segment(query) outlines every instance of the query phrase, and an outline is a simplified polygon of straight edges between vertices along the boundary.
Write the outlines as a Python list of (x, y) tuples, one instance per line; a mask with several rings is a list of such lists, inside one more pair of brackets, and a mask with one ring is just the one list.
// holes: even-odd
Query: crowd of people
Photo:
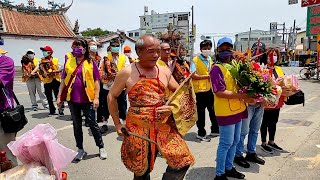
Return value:
[[(276, 125), (283, 102), (284, 96), (276, 108), (266, 109), (263, 102), (257, 102), (245, 93), (240, 93), (238, 84), (224, 64), (230, 63), (234, 56), (233, 45), (231, 38), (223, 38), (218, 41), (217, 47), (216, 62), (212, 59), (212, 44), (211, 40), (205, 40), (200, 43), (201, 54), (197, 55), (192, 61), (186, 61), (186, 50), (180, 47), (179, 52), (174, 52), (168, 43), (161, 43), (154, 35), (143, 35), (136, 42), (135, 49), (139, 59), (131, 58), (131, 47), (125, 46), (122, 55), (119, 41), (111, 41), (107, 55), (101, 57), (98, 53), (98, 45), (94, 40), (88, 41), (81, 39), (75, 40), (72, 44), (72, 51), (65, 55), (64, 66), (59, 67), (59, 60), (53, 56), (54, 52), (50, 46), (40, 47), (43, 54), (41, 60), (35, 58), (35, 51), (31, 49), (27, 50), (21, 61), (23, 76), (23, 80), (27, 85), (33, 110), (38, 111), (36, 93), (38, 93), (44, 108), (49, 111), (48, 115), (64, 116), (64, 102), (68, 103), (73, 123), (74, 135), (78, 152), (75, 161), (81, 161), (87, 154), (83, 147), (82, 117), (85, 116), (85, 125), (90, 128), (99, 151), (100, 159), (105, 160), (107, 156), (102, 137), (108, 130), (108, 120), (111, 115), (118, 134), (124, 137), (121, 150), (121, 157), (125, 166), (134, 173), (134, 180), (145, 180), (150, 179), (150, 173), (154, 167), (154, 162), (159, 152), (167, 161), (168, 167), (162, 179), (183, 179), (189, 168), (195, 163), (195, 159), (183, 138), (177, 130), (170, 106), (165, 106), (166, 102), (187, 76), (191, 76), (193, 88), (196, 96), (198, 119), (196, 124), (198, 129), (196, 138), (201, 141), (208, 142), (213, 138), (219, 137), (216, 162), (216, 180), (223, 180), (229, 177), (244, 179), (245, 175), (235, 169), (234, 163), (245, 168), (249, 168), (251, 162), (263, 165), (265, 161), (256, 155), (256, 147), (259, 131), (261, 132), (261, 147), (265, 152), (271, 153), (284, 150), (275, 143)], [(13, 102), (13, 89), (14, 67), (12, 59), (6, 56), (4, 52), (0, 59), (0, 77), (2, 89), (0, 93), (0, 110), (8, 109), (8, 97)], [(264, 63), (271, 71), (275, 79), (285, 75), (280, 67), (276, 66), (279, 56), (276, 49), (265, 50), (261, 48), (253, 49), (253, 55), (263, 54), (254, 59), (257, 66)], [(14, 159), (5, 145), (14, 139), (16, 134), (6, 134), (0, 129), (0, 150), (8, 151), (9, 159)], [(210, 134), (206, 132), (205, 127), (206, 122), (205, 109), (208, 110), (211, 127)], [(244, 158), (244, 141), (248, 135), (248, 139), (246, 156)], [(128, 136), (128, 132), (147, 138), (147, 140), (136, 136)], [(53, 94), (56, 98), (58, 114), (53, 100)], [(42, 82), (44, 86), (44, 94), (41, 89)], [(131, 107), (127, 107), (127, 97)], [(100, 129), (98, 122), (103, 123)], [(269, 132), (269, 141), (266, 140)]]

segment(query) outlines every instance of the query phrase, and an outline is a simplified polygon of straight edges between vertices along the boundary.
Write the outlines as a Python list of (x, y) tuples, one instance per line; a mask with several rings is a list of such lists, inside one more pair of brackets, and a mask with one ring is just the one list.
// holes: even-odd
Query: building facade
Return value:
[(250, 31), (241, 33), (235, 35), (235, 40), (234, 47), (237, 51), (241, 51), (241, 52), (245, 51), (248, 47), (248, 44), (250, 49), (254, 43), (258, 41), (259, 37), (261, 42), (265, 43), (267, 47), (278, 47), (280, 48), (285, 46), (282, 42), (282, 37), (277, 34), (277, 32), (268, 31), (258, 30), (252, 30), (250, 34)]
[(183, 39), (184, 43), (187, 44), (189, 35), (189, 31), (190, 27), (189, 28), (190, 20), (190, 13), (188, 12), (181, 12), (165, 13), (161, 14), (157, 13), (153, 10), (152, 9), (151, 14), (148, 14), (148, 7), (145, 7), (145, 11), (144, 15), (140, 16), (140, 28), (135, 30), (129, 31), (127, 31), (127, 36), (131, 38), (136, 39), (143, 34), (150, 33), (154, 34), (167, 32), (169, 23), (170, 24), (172, 24), (175, 30), (181, 32)]

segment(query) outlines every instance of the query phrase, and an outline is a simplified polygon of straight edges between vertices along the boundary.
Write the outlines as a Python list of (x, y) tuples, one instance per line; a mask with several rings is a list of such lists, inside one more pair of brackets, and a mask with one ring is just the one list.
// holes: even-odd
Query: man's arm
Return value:
[(59, 91), (57, 99), (57, 105), (60, 109), (61, 107), (61, 106), (63, 102), (61, 100), (61, 96), (62, 92), (65, 87), (64, 77), (63, 79), (62, 77), (59, 89)]
[(208, 75), (199, 75), (196, 73), (195, 72), (192, 76), (191, 75), (192, 79), (196, 80), (209, 79), (210, 79), (210, 76)]
[(118, 110), (118, 107), (117, 98), (126, 87), (126, 83), (128, 79), (129, 76), (128, 75), (127, 68), (124, 69), (118, 73), (115, 79), (114, 83), (109, 92), (108, 97), (108, 106), (110, 114), (111, 115), (116, 128), (118, 134), (121, 135), (122, 135), (121, 131), (122, 125), (120, 121)]
[(191, 73), (196, 72), (190, 77), (195, 80), (209, 79), (211, 77), (208, 75), (198, 75), (196, 71), (196, 67), (194, 61), (191, 61), (190, 66), (190, 71)]
[(177, 91), (176, 90), (179, 86), (179, 85), (172, 75), (171, 76), (171, 72), (170, 71), (166, 69), (167, 71), (166, 73), (169, 81), (168, 84), (168, 89), (172, 91), (173, 92)]

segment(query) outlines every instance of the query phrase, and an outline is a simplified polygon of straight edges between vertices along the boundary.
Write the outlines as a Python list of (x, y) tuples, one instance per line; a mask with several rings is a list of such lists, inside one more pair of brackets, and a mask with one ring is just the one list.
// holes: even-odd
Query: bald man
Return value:
[(169, 44), (167, 43), (161, 43), (160, 47), (161, 47), (160, 57), (157, 63), (158, 66), (162, 66), (168, 68), (169, 68), (169, 66), (172, 60), (170, 55), (171, 53), (171, 48)]
[[(172, 114), (170, 106), (165, 106), (165, 89), (167, 88), (173, 91), (178, 88), (178, 84), (173, 78), (169, 78), (171, 73), (167, 68), (156, 65), (160, 52), (160, 42), (154, 35), (143, 35), (136, 41), (136, 51), (139, 57), (140, 62), (135, 62), (118, 73), (108, 96), (108, 101), (109, 109), (115, 125), (118, 135), (122, 136), (126, 135), (123, 141), (121, 152), (122, 161), (127, 168), (134, 173), (134, 180), (146, 180), (150, 179), (150, 173), (153, 169), (157, 153), (160, 152), (167, 161), (168, 167), (162, 179), (171, 179), (182, 180), (184, 177), (190, 165), (194, 164), (194, 157), (190, 152), (187, 145), (175, 128), (174, 122), (169, 116)], [(121, 124), (118, 113), (117, 98), (123, 89), (126, 89), (130, 102), (130, 106), (127, 116), (125, 126)], [(124, 133), (128, 131), (140, 135), (140, 137)], [(140, 138), (141, 136), (146, 138)], [(156, 144), (150, 142), (156, 142)]]

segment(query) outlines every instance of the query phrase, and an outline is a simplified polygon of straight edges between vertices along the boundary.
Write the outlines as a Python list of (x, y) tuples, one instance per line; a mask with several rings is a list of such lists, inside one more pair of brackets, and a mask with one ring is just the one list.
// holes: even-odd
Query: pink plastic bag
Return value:
[(59, 144), (56, 137), (57, 133), (55, 129), (49, 124), (39, 124), (29, 131), (24, 134), (15, 141), (10, 142), (8, 145), (9, 148), (12, 152), (21, 162), (25, 164), (33, 162), (38, 162), (45, 166), (49, 171), (51, 175), (56, 175), (57, 179), (61, 179), (61, 174), (63, 169), (67, 168), (67, 167), (73, 160), (77, 153), (74, 151)]

